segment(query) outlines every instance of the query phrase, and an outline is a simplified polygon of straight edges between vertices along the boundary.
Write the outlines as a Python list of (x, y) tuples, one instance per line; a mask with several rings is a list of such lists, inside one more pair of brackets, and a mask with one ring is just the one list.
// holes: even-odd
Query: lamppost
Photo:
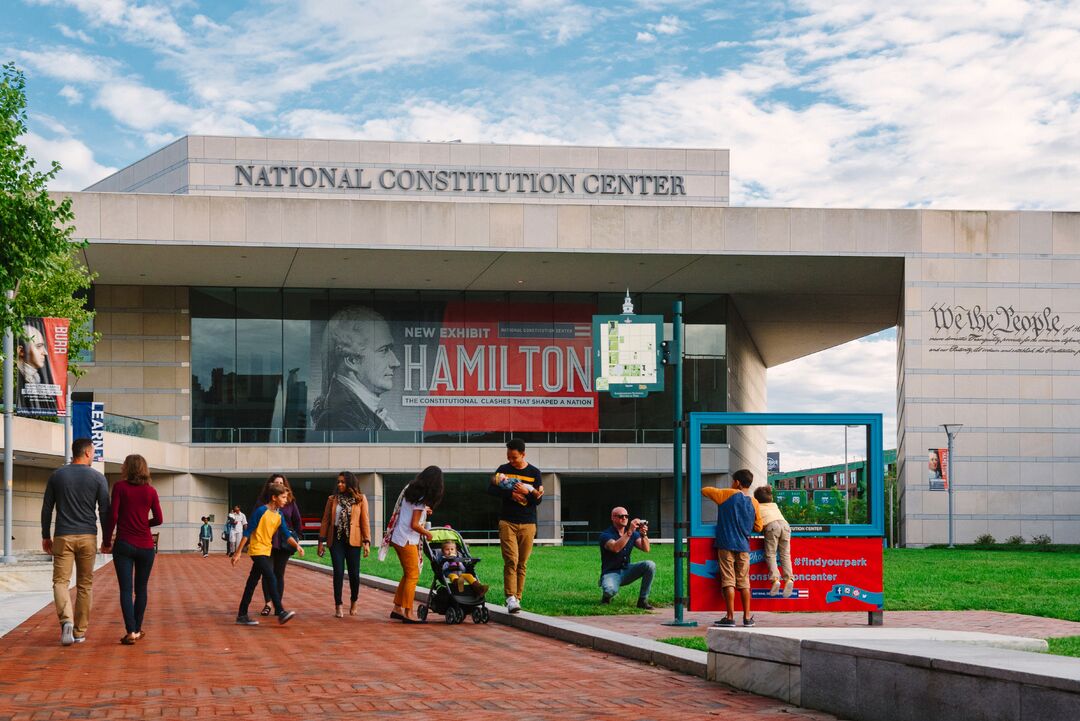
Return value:
[(941, 424), (947, 435), (948, 440), (947, 449), (947, 472), (948, 516), (948, 548), (954, 548), (953, 525), (953, 487), (955, 480), (953, 469), (953, 442), (956, 435), (962, 428), (964, 424), (958, 423)]
[[(12, 543), (13, 485), (13, 458), (14, 454), (12, 430), (13, 422), (13, 357), (14, 351), (13, 332), (11, 328), (5, 328), (3, 336), (3, 407), (4, 427), (3, 434), (4, 444), (3, 477), (4, 490), (3, 555), (0, 562), (7, 564), (17, 563), (17, 559), (14, 553)], [(9, 307), (14, 301), (17, 291), (9, 290), (5, 292), (5, 301)]]
[(849, 502), (850, 498), (849, 493), (848, 447), (848, 429), (861, 427), (857, 425), (844, 425), (844, 472), (843, 481), (844, 503), (844, 515), (845, 525), (849, 524)]

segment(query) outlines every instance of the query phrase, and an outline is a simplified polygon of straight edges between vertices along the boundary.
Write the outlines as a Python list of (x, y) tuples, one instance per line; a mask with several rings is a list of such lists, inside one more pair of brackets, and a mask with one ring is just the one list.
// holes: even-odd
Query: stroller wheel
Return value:
[(447, 607), (444, 620), (449, 626), (460, 622), (463, 618), (463, 611), (456, 606), (451, 606)]
[(429, 610), (427, 605), (419, 605), (416, 611), (417, 617), (420, 621), (426, 621), (428, 614)]
[(481, 623), (485, 624), (489, 623), (490, 619), (490, 613), (486, 606), (480, 606), (479, 610), (481, 618)]
[(488, 617), (487, 609), (481, 606), (474, 609), (471, 615), (472, 621), (476, 624), (480, 624), (487, 623)]

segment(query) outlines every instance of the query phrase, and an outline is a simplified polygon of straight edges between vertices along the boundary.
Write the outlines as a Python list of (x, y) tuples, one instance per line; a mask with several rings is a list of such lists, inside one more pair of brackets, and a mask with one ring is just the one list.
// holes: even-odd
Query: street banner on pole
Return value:
[(26, 318), (21, 329), (17, 354), (18, 374), (16, 408), (16, 413), (25, 416), (67, 416), (67, 384), (69, 329), (69, 320), (62, 318), (36, 318)]
[(928, 450), (928, 472), (929, 490), (934, 491), (947, 491), (949, 482), (948, 473), (948, 448), (933, 448)]
[(72, 407), (73, 438), (88, 438), (92, 440), (94, 451), (93, 462), (103, 461), (105, 423), (104, 414), (104, 402), (73, 402)]

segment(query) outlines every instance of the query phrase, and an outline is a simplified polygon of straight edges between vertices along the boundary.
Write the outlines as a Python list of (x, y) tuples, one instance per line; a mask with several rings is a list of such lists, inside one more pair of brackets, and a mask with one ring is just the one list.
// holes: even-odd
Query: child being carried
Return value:
[(781, 590), (781, 575), (777, 562), (777, 553), (779, 550), (780, 564), (783, 574), (783, 598), (792, 596), (793, 586), (793, 577), (790, 550), (791, 531), (778, 506), (773, 500), (772, 488), (768, 486), (761, 486), (754, 491), (754, 498), (758, 501), (763, 529), (765, 554), (772, 583), (769, 595), (776, 596)]
[(463, 593), (467, 582), (477, 597), (483, 597), (490, 587), (479, 582), (473, 574), (469, 573), (466, 564), (458, 557), (456, 542), (448, 540), (441, 544), (441, 571), (448, 584), (454, 584), (458, 593)]

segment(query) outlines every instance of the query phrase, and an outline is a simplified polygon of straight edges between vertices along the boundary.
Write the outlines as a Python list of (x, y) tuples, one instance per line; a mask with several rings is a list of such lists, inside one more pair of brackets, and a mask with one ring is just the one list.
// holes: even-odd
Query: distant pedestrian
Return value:
[[(144, 637), (143, 622), (148, 599), (147, 588), (155, 558), (154, 544), (150, 528), (162, 524), (162, 512), (157, 492), (151, 484), (151, 478), (146, 460), (140, 454), (126, 457), (121, 469), (120, 478), (113, 487), (111, 511), (103, 533), (102, 553), (112, 553), (114, 569), (118, 580), (121, 608), (127, 634), (120, 639), (121, 644), (132, 645)], [(115, 541), (112, 534), (115, 528), (116, 534)]]
[[(105, 476), (91, 467), (94, 450), (92, 440), (80, 437), (72, 443), (72, 462), (51, 473), (45, 488), (41, 512), (42, 550), (53, 556), (53, 583), (54, 603), (61, 627), (61, 644), (67, 646), (85, 641), (91, 610), (94, 565), (98, 548), (97, 537), (98, 518), (104, 524), (110, 516), (109, 488)], [(73, 615), (69, 588), (73, 565), (76, 573), (77, 591)], [(51, 533), (53, 509), (56, 513), (55, 534)]]
[(345, 570), (347, 565), (350, 585), (350, 615), (358, 615), (357, 605), (360, 586), (360, 557), (367, 558), (370, 552), (371, 533), (367, 498), (360, 492), (355, 473), (344, 471), (338, 475), (335, 493), (328, 497), (321, 520), (317, 553), (319, 557), (324, 556), (326, 545), (329, 545), (333, 569), (333, 588), (335, 604), (335, 617), (343, 618), (342, 594)]
[(212, 527), (207, 516), (201, 518), (202, 523), (199, 534), (199, 547), (204, 558), (208, 557), (209, 549), (213, 534)]
[(247, 517), (241, 510), (239, 505), (234, 505), (232, 511), (228, 514), (227, 529), (227, 555), (232, 556), (238, 546), (244, 530), (247, 524)]
[(525, 459), (525, 442), (515, 438), (508, 442), (506, 456), (508, 462), (498, 467), (487, 487), (487, 493), (501, 498), (498, 525), (501, 551), (504, 562), (504, 587), (506, 608), (511, 613), (519, 613), (525, 585), (527, 562), (531, 554), (537, 526), (537, 508), (544, 494), (541, 472)]
[(725, 603), (726, 616), (714, 624), (723, 627), (734, 626), (734, 602), (735, 590), (739, 592), (742, 603), (744, 626), (755, 626), (755, 620), (751, 613), (751, 594), (749, 582), (749, 536), (754, 532), (762, 530), (757, 501), (747, 494), (753, 482), (753, 473), (747, 469), (740, 469), (732, 474), (731, 488), (722, 489), (710, 487), (702, 487), (702, 495), (717, 503), (717, 519), (714, 544), (718, 557), (720, 581)]
[(288, 502), (290, 494), (283, 484), (273, 482), (268, 489), (270, 501), (255, 510), (238, 548), (231, 558), (233, 567), (238, 563), (244, 548), (248, 547), (252, 564), (239, 607), (236, 624), (252, 626), (259, 625), (258, 621), (250, 618), (248, 611), (255, 589), (261, 580), (264, 591), (270, 595), (279, 624), (286, 624), (296, 613), (286, 610), (279, 595), (271, 555), (273, 537), (279, 532), (285, 533), (289, 543), (302, 557), (305, 553), (300, 545), (297, 533), (288, 526), (280, 509)]
[[(283, 484), (288, 494), (288, 500), (280, 509), (289, 527), (295, 531), (297, 540), (301, 539), (302, 523), (302, 516), (295, 499), (291, 485), (284, 474), (274, 473), (269, 476), (261, 491), (256, 506), (264, 505), (270, 502), (270, 487), (275, 484)], [(283, 599), (285, 586), (285, 574), (289, 559), (295, 552), (286, 535), (280, 531), (273, 536), (270, 556), (277, 585), (278, 596)], [(261, 612), (262, 617), (269, 616), (271, 612), (271, 596), (264, 585), (264, 606)]]
[(444, 479), (442, 470), (436, 466), (429, 466), (419, 473), (404, 490), (390, 542), (398, 556), (403, 573), (395, 594), (394, 605), (390, 617), (409, 624), (422, 623), (413, 616), (413, 605), (419, 574), (420, 552), (419, 540), (422, 536), (431, 542), (433, 534), (425, 528), (426, 519), (442, 500), (444, 491)]

